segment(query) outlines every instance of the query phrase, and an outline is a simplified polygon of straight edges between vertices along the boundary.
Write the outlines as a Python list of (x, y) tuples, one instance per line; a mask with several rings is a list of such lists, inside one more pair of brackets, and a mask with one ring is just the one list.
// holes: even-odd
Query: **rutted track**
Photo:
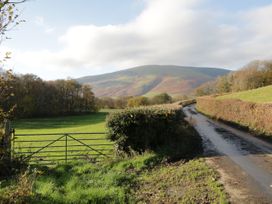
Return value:
[[(203, 139), (204, 149), (207, 156), (216, 155), (219, 161), (217, 166), (227, 173), (229, 172), (229, 177), (239, 177), (234, 179), (241, 183), (246, 182), (238, 175), (246, 175), (243, 179), (249, 180), (252, 186), (244, 187), (250, 189), (250, 195), (245, 196), (247, 202), (252, 203), (272, 203), (272, 145), (253, 137), (247, 133), (240, 131), (236, 129), (212, 120), (201, 114), (196, 112), (194, 105), (183, 108), (185, 113)], [(230, 160), (230, 165), (221, 166), (219, 159), (226, 159)], [(233, 199), (234, 202), (242, 202), (238, 199)], [(227, 169), (232, 167), (232, 171)], [(234, 168), (236, 168), (234, 172), (231, 174)], [(233, 186), (229, 187), (233, 189)], [(239, 188), (239, 185), (236, 186)]]

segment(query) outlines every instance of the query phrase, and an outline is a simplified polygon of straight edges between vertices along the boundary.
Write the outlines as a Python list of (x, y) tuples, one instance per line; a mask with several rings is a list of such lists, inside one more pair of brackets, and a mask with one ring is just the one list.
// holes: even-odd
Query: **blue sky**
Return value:
[[(21, 15), (21, 19), (24, 19), (26, 22), (20, 25), (19, 28), (13, 30), (10, 36), (14, 39), (6, 43), (12, 46), (20, 48), (28, 47), (28, 49), (38, 49), (44, 47), (48, 47), (57, 48), (57, 37), (66, 31), (67, 28), (74, 25), (84, 25), (93, 24), (99, 26), (110, 24), (116, 24), (125, 23), (134, 18), (140, 13), (144, 6), (143, 1), (125, 0), (116, 0), (112, 1), (108, 0), (29, 0), (29, 2), (20, 5), (19, 8)], [(49, 35), (45, 31), (46, 27), (37, 24), (38, 18), (42, 18), (47, 27), (55, 30)]]
[(269, 24), (272, 17), (272, 1), (265, 0), (142, 0), (30, 0), (26, 3), (19, 6), (21, 17), (27, 21), (7, 34), (12, 38), (1, 44), (1, 51), (12, 51), (12, 58), (7, 65), (20, 73), (34, 73), (45, 79), (53, 79), (105, 73), (139, 65), (150, 64), (168, 64), (219, 67), (236, 69), (252, 60), (272, 59), (272, 46), (270, 42), (272, 31)]

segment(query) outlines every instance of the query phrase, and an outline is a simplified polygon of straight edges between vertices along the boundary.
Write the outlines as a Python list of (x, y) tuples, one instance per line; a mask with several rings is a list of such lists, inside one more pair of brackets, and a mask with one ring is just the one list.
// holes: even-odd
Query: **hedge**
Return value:
[(146, 151), (153, 151), (162, 153), (176, 157), (185, 157), (193, 155), (202, 151), (201, 139), (192, 127), (188, 123), (185, 119), (185, 116), (181, 110), (181, 106), (169, 105), (161, 105), (163, 106), (143, 107), (128, 109), (110, 114), (107, 119), (107, 126), (109, 131), (108, 135), (109, 139), (116, 142), (118, 152), (122, 152), (129, 154), (134, 151), (141, 154)]
[(178, 102), (178, 104), (183, 106), (183, 107), (194, 104), (196, 103), (196, 99), (188, 99), (190, 100), (185, 100)]
[(237, 99), (216, 99), (216, 97), (210, 96), (203, 97), (197, 98), (197, 109), (201, 112), (212, 117), (239, 125), (245, 127), (254, 132), (258, 134), (268, 135), (272, 136), (272, 104), (260, 104), (249, 102), (242, 101)]

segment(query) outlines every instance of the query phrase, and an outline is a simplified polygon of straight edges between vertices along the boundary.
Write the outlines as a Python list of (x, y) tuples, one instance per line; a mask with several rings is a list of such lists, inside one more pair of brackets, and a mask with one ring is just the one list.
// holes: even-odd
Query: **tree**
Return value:
[(84, 111), (89, 112), (93, 112), (97, 111), (97, 106), (94, 94), (92, 91), (92, 89), (90, 85), (83, 85), (82, 88), (83, 104), (82, 108), (84, 108)]
[(117, 109), (123, 109), (127, 107), (128, 100), (132, 97), (128, 97), (126, 96), (124, 97), (119, 97), (115, 99), (114, 100), (114, 107)]
[(229, 73), (228, 75), (222, 76), (213, 81), (208, 82), (203, 84), (196, 89), (195, 92), (197, 96), (208, 95), (218, 93), (218, 94), (230, 92), (234, 92), (252, 89), (254, 89), (265, 86), (272, 85), (272, 61), (261, 61), (257, 60), (251, 62), (245, 66), (241, 69), (237, 71)]
[(22, 22), (22, 20), (18, 20), (19, 14), (18, 16), (18, 11), (15, 5), (26, 2), (26, 0), (0, 0), (0, 33), (1, 37), (3, 37), (7, 31), (8, 31), (21, 22)]
[(218, 77), (216, 81), (216, 92), (219, 93), (225, 93), (230, 92), (231, 88), (231, 84), (229, 83), (228, 76), (220, 76), (222, 77)]
[(166, 93), (160, 93), (162, 94), (155, 95), (151, 100), (152, 104), (164, 104), (171, 103), (172, 101), (172, 97)]
[[(10, 30), (21, 22), (23, 22), (23, 20), (18, 20), (19, 14), (18, 16), (18, 11), (16, 7), (16, 5), (22, 3), (26, 1), (27, 0), (0, 0), (0, 43), (5, 39), (9, 38), (7, 37), (6, 36), (6, 32)], [(3, 67), (3, 63), (8, 59), (9, 59), (11, 54), (10, 52), (6, 52), (4, 55), (4, 58), (0, 60), (1, 67)]]
[(139, 96), (135, 96), (137, 97), (130, 98), (128, 101), (127, 106), (130, 107), (134, 107), (145, 106), (149, 104), (148, 98), (147, 97)]
[[(6, 32), (18, 24), (19, 24), (18, 17), (18, 11), (16, 8), (16, 4), (22, 3), (26, 1), (26, 0), (17, 1), (5, 0), (0, 0), (0, 43), (1, 43), (5, 36)], [(8, 118), (13, 111), (15, 106), (10, 104), (10, 100), (13, 95), (12, 84), (14, 77), (11, 71), (7, 71), (6, 73), (0, 73), (0, 122), (3, 121), (3, 118)], [(5, 58), (0, 60), (0, 69), (2, 69), (3, 65), (3, 64), (6, 60), (10, 58), (10, 54), (11, 53), (7, 52), (4, 57)]]
[(34, 75), (28, 74), (14, 77), (13, 86), (13, 91), (15, 95), (12, 99), (12, 104), (17, 104), (15, 112), (15, 115), (20, 118), (25, 117), (35, 117), (54, 116), (74, 114), (88, 113), (95, 112), (97, 108), (95, 97), (90, 86), (88, 85), (80, 85), (77, 81), (69, 79), (70, 80), (45, 81)]
[(10, 101), (13, 96), (13, 86), (12, 86), (14, 79), (14, 77), (11, 71), (7, 71), (6, 73), (0, 75), (0, 124), (5, 118), (9, 118), (13, 112), (15, 107), (15, 105), (12, 105)]

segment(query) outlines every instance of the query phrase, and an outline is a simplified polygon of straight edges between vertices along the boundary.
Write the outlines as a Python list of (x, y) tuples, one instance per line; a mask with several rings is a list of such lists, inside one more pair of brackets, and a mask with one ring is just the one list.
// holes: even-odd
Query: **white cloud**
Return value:
[[(134, 20), (125, 24), (100, 26), (90, 25), (81, 25), (70, 27), (65, 34), (59, 37), (59, 41), (63, 47), (58, 51), (44, 50), (33, 52), (22, 51), (24, 52), (15, 51), (14, 58), (17, 64), (22, 64), (26, 67), (28, 67), (35, 73), (39, 73), (45, 77), (75, 75), (92, 74), (101, 72), (105, 72), (132, 66), (146, 64), (170, 64), (225, 67), (233, 68), (238, 67), (252, 60), (257, 59), (272, 58), (272, 44), (271, 39), (272, 33), (272, 29), (270, 25), (270, 19), (272, 19), (272, 5), (254, 9), (241, 11), (237, 13), (230, 13), (210, 10), (205, 7), (205, 0), (170, 0), (146, 0), (146, 7), (142, 13)], [(51, 32), (50, 27), (47, 27), (42, 17), (36, 17), (36, 24), (45, 28)], [(55, 69), (55, 75), (45, 74)]]

